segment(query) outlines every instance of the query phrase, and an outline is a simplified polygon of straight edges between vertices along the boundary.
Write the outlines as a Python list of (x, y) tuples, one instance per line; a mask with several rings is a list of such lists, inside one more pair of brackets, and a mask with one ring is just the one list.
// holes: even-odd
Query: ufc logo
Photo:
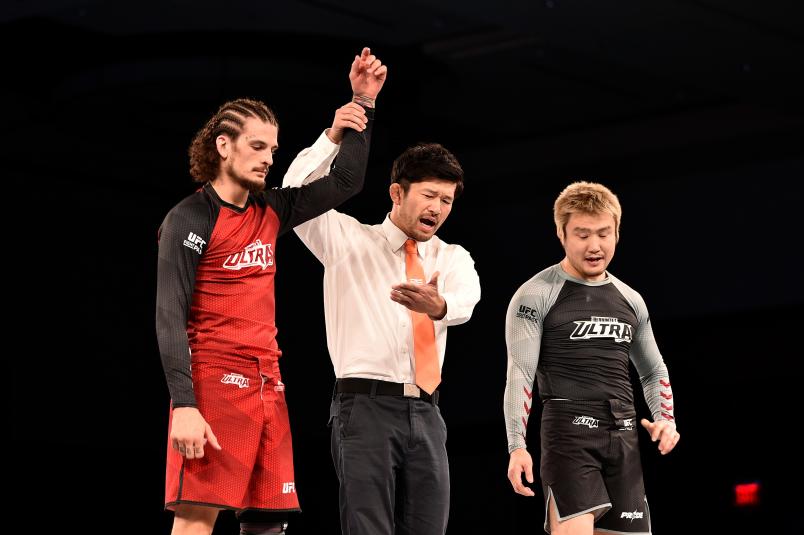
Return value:
[(187, 239), (192, 243), (197, 245), (202, 246), (206, 243), (206, 241), (196, 234), (192, 232), (190, 232)]

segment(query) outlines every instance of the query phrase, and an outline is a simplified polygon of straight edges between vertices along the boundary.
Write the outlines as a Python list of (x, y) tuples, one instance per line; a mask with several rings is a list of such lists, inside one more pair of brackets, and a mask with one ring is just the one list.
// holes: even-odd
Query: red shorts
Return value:
[(286, 512), (299, 510), (294, 478), (291, 436), (283, 386), (277, 360), (241, 365), (225, 363), (194, 362), (192, 367), (193, 385), (199, 411), (210, 426), (223, 450), (217, 450), (206, 444), (203, 458), (187, 460), (172, 448), (168, 434), (165, 508), (173, 510), (177, 504), (196, 504), (242, 511), (248, 509)]

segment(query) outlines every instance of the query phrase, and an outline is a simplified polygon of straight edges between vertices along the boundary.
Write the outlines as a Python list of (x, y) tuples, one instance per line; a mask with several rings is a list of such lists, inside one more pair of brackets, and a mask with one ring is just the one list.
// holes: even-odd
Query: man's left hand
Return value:
[(361, 56), (356, 56), (351, 66), (349, 76), (353, 94), (357, 96), (365, 97), (372, 100), (376, 99), (385, 82), (387, 75), (387, 67), (383, 65), (380, 59), (373, 55), (368, 47), (362, 49)]
[(412, 311), (427, 314), (433, 320), (438, 320), (442, 318), (446, 315), (447, 309), (446, 301), (440, 296), (437, 285), (439, 272), (435, 272), (429, 283), (425, 284), (417, 284), (406, 282), (393, 286), (392, 291), (390, 296), (392, 300), (403, 305)]

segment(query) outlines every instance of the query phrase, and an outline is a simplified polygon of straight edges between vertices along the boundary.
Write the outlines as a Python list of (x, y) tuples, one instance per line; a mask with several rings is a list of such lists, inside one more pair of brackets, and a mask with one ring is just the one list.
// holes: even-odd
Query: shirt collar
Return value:
[[(386, 217), (381, 226), (391, 248), (395, 253), (404, 247), (405, 241), (410, 238), (390, 220), (390, 214), (387, 214)], [(422, 242), (416, 241), (418, 253), (421, 258), (425, 258), (427, 242)]]

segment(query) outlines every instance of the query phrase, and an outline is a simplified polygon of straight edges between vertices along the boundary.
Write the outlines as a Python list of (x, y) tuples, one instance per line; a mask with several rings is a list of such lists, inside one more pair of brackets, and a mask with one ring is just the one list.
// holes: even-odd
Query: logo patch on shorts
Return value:
[(249, 385), (249, 379), (241, 374), (232, 373), (225, 374), (221, 380), (222, 384), (234, 384), (241, 388), (247, 388)]
[(293, 482), (284, 482), (283, 485), (282, 489), (282, 493), (285, 494), (295, 493), (295, 483)]
[(628, 519), (632, 521), (636, 519), (641, 519), (644, 517), (644, 513), (639, 511), (634, 511), (632, 512), (622, 512), (620, 518), (624, 518)]
[(594, 418), (587, 416), (578, 416), (574, 418), (573, 423), (575, 425), (585, 425), (590, 428), (599, 428), (599, 419)]
[(622, 427), (619, 428), (620, 431), (630, 431), (634, 429), (634, 419), (630, 418), (626, 418), (628, 419), (623, 419)]

